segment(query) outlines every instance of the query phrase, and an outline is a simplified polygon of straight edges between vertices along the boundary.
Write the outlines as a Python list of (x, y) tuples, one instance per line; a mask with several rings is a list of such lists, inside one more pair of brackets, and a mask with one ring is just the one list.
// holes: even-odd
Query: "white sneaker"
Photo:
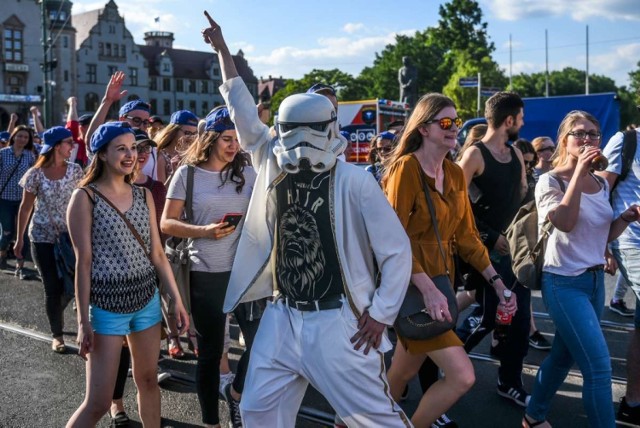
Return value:
[(158, 369), (158, 371), (157, 380), (158, 384), (170, 378), (171, 376), (171, 374), (167, 372), (161, 371), (159, 367)]
[(220, 374), (220, 379), (219, 390), (220, 394), (224, 396), (226, 386), (234, 381), (235, 377), (235, 373), (230, 372), (226, 374)]
[(245, 340), (243, 335), (242, 332), (240, 332), (238, 341), (240, 346), (242, 347), (246, 347)]

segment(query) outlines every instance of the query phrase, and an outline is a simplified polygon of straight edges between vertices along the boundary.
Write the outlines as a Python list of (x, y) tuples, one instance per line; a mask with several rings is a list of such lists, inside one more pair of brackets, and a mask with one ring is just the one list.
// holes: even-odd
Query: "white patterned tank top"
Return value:
[[(142, 247), (118, 213), (98, 195), (92, 192), (94, 196), (92, 234), (92, 259), (90, 305), (115, 313), (132, 313), (145, 307), (153, 297), (158, 283), (156, 271)], [(124, 214), (143, 240), (147, 249), (151, 246), (149, 212), (145, 197), (145, 190), (136, 186), (132, 186), (133, 204)], [(95, 188), (94, 184), (88, 187)]]

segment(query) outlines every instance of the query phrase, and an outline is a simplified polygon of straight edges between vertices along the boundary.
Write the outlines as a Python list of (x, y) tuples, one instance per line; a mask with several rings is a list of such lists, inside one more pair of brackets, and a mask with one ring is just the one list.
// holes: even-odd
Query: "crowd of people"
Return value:
[[(171, 358), (183, 359), (182, 334), (197, 359), (196, 390), (204, 426), (220, 427), (219, 395), (225, 398), (233, 427), (293, 427), (307, 385), (312, 384), (336, 410), (336, 426), (457, 427), (446, 413), (477, 381), (468, 353), (489, 334), (492, 354), (499, 360), (495, 392), (525, 409), (521, 426), (545, 428), (553, 397), (575, 362), (583, 375), (582, 400), (591, 427), (614, 427), (616, 419), (640, 426), (640, 303), (630, 310), (623, 301), (628, 287), (640, 298), (640, 161), (634, 156), (629, 174), (623, 173), (623, 133), (615, 134), (601, 152), (602, 136), (597, 119), (584, 111), (571, 111), (561, 123), (557, 138), (517, 139), (527, 113), (518, 94), (502, 91), (487, 99), (484, 124), (472, 127), (462, 148), (456, 141), (462, 122), (451, 99), (437, 92), (421, 96), (405, 123), (395, 123), (372, 139), (367, 169), (343, 161), (348, 142), (339, 130), (337, 94), (332, 87), (321, 83), (283, 100), (273, 127), (266, 124), (237, 71), (219, 26), (205, 11), (208, 22), (201, 35), (218, 55), (223, 79), (220, 91), (226, 102), (201, 119), (187, 109), (174, 112), (167, 126), (142, 99), (121, 104), (117, 119), (107, 114), (126, 98), (123, 71), (112, 75), (96, 113), (78, 116), (75, 97), (68, 100), (67, 125), (44, 129), (37, 108), (31, 108), (33, 129), (13, 116), (0, 150), (0, 268), (6, 269), (12, 252), (16, 277), (25, 279), (24, 260), (30, 253), (42, 282), (54, 353), (66, 353), (63, 331), (64, 310), (72, 300), (77, 313), (79, 354), (86, 362), (86, 396), (66, 426), (93, 426), (107, 413), (113, 426), (128, 426), (129, 420), (121, 398), (130, 364), (138, 396), (139, 414), (144, 426), (160, 426), (161, 408), (158, 367), (162, 339)], [(541, 284), (542, 298), (556, 329), (552, 342), (537, 330), (531, 308), (531, 290), (517, 281), (505, 232), (521, 206), (536, 203), (540, 228), (552, 224), (544, 255)], [(604, 273), (621, 272), (610, 310), (636, 319), (629, 346), (627, 389), (616, 416), (612, 399), (610, 355), (599, 323), (605, 304)], [(410, 286), (418, 289), (424, 310), (435, 322), (455, 322), (448, 299), (433, 280), (445, 275), (458, 293), (453, 303), (460, 310), (475, 304), (458, 326), (424, 340), (398, 334), (395, 349), (388, 338)], [(178, 281), (164, 251), (168, 239), (184, 240), (188, 248), (188, 279)], [(68, 233), (75, 253), (75, 288), (70, 291), (56, 262), (58, 245)], [(538, 371), (532, 393), (525, 390), (521, 375), (529, 346), (550, 351)], [(230, 313), (239, 326), (246, 345), (233, 375), (227, 358)], [(410, 417), (397, 404), (407, 397), (408, 383), (417, 375), (424, 395)], [(511, 321), (505, 333), (493, 334), (498, 318), (507, 314)], [(606, 170), (594, 171), (592, 161), (603, 154), (610, 160)], [(394, 356), (387, 372), (383, 360), (387, 351)]]

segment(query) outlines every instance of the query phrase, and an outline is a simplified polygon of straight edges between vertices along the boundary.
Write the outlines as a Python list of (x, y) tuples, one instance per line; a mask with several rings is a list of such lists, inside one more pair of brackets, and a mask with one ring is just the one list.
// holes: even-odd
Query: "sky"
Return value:
[[(373, 64), (375, 54), (394, 41), (396, 34), (410, 35), (437, 24), (440, 1), (424, 0), (385, 1), (375, 0), (327, 0), (319, 1), (291, 0), (115, 0), (136, 43), (143, 43), (144, 31), (172, 31), (175, 38), (174, 47), (195, 50), (208, 50), (199, 32), (207, 23), (202, 13), (205, 8), (219, 24), (233, 54), (242, 49), (256, 77), (299, 78), (313, 69), (338, 69), (357, 76), (363, 68)], [(545, 71), (545, 29), (548, 34), (548, 53), (549, 71), (560, 70), (568, 66), (584, 70), (587, 65), (587, 25), (589, 36), (589, 73), (609, 76), (619, 85), (629, 85), (629, 71), (637, 69), (640, 58), (640, 0), (479, 0), (490, 39), (496, 47), (493, 57), (508, 76), (511, 69), (512, 75)], [(73, 0), (73, 14), (104, 7), (108, 0)], [(511, 36), (511, 62), (509, 45)]]

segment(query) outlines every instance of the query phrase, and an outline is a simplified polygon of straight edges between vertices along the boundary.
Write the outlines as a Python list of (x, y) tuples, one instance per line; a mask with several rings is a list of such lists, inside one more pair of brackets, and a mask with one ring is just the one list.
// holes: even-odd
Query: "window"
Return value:
[(203, 101), (202, 104), (202, 112), (201, 116), (204, 117), (206, 117), (209, 111), (208, 104), (208, 102), (207, 101)]
[(69, 40), (68, 36), (63, 36), (62, 38), (63, 44), (63, 48), (68, 48), (69, 46)]
[(113, 56), (115, 57), (119, 57), (119, 46), (118, 44), (114, 44), (113, 47)]
[(67, 82), (69, 81), (69, 74), (68, 70), (64, 70), (64, 81)]
[(129, 76), (130, 82), (132, 86), (138, 86), (138, 69), (136, 68), (129, 68)]
[[(149, 89), (153, 91), (156, 91), (157, 89), (157, 81), (155, 77), (150, 77), (149, 80)], [(155, 111), (155, 109), (152, 110)]]
[(23, 80), (21, 77), (14, 75), (9, 75), (7, 79), (9, 93), (14, 94), (22, 94), (23, 92)]
[(121, 57), (126, 58), (126, 47), (123, 43), (121, 46), (120, 52), (121, 50)]
[[(97, 66), (94, 64), (87, 64), (87, 82), (90, 83), (96, 83), (97, 81)], [(90, 110), (92, 109), (88, 109), (86, 110)]]
[(106, 43), (105, 48), (105, 55), (110, 57), (111, 55), (112, 57), (112, 50), (111, 43)]
[(85, 99), (85, 110), (88, 111), (92, 112), (96, 111), (99, 105), (99, 98), (97, 94), (91, 92), (86, 94)]
[(184, 110), (184, 101), (182, 100), (177, 100), (176, 103), (176, 110)]
[(215, 76), (219, 76), (220, 74), (220, 70), (218, 68), (214, 68), (213, 71), (213, 75)]
[(109, 77), (114, 75), (118, 70), (116, 66), (108, 66), (108, 75)]
[(196, 102), (195, 100), (191, 100), (189, 103), (189, 109), (190, 111), (195, 113), (196, 111)]
[(109, 25), (108, 33), (109, 32), (111, 34), (115, 34), (115, 25)]
[(4, 33), (4, 57), (5, 61), (10, 62), (22, 62), (23, 58), (23, 33), (21, 29), (9, 28), (5, 28)]
[(150, 109), (152, 112), (156, 112), (157, 110), (157, 100), (155, 99), (150, 99)]
[(201, 93), (205, 94), (208, 93), (209, 89), (209, 82), (203, 79), (201, 89)]
[(163, 114), (167, 116), (171, 114), (171, 101), (168, 99), (164, 99), (163, 102)]
[(183, 92), (184, 90), (184, 80), (182, 79), (176, 79), (176, 92)]
[(171, 67), (170, 63), (166, 62), (164, 62), (163, 65), (163, 72), (171, 72)]
[(190, 81), (189, 79), (189, 93), (196, 93), (196, 80), (191, 79)]
[(99, 55), (102, 56), (104, 55), (104, 44), (101, 42), (99, 42)]
[(171, 91), (171, 79), (167, 78), (163, 78), (163, 91)]

